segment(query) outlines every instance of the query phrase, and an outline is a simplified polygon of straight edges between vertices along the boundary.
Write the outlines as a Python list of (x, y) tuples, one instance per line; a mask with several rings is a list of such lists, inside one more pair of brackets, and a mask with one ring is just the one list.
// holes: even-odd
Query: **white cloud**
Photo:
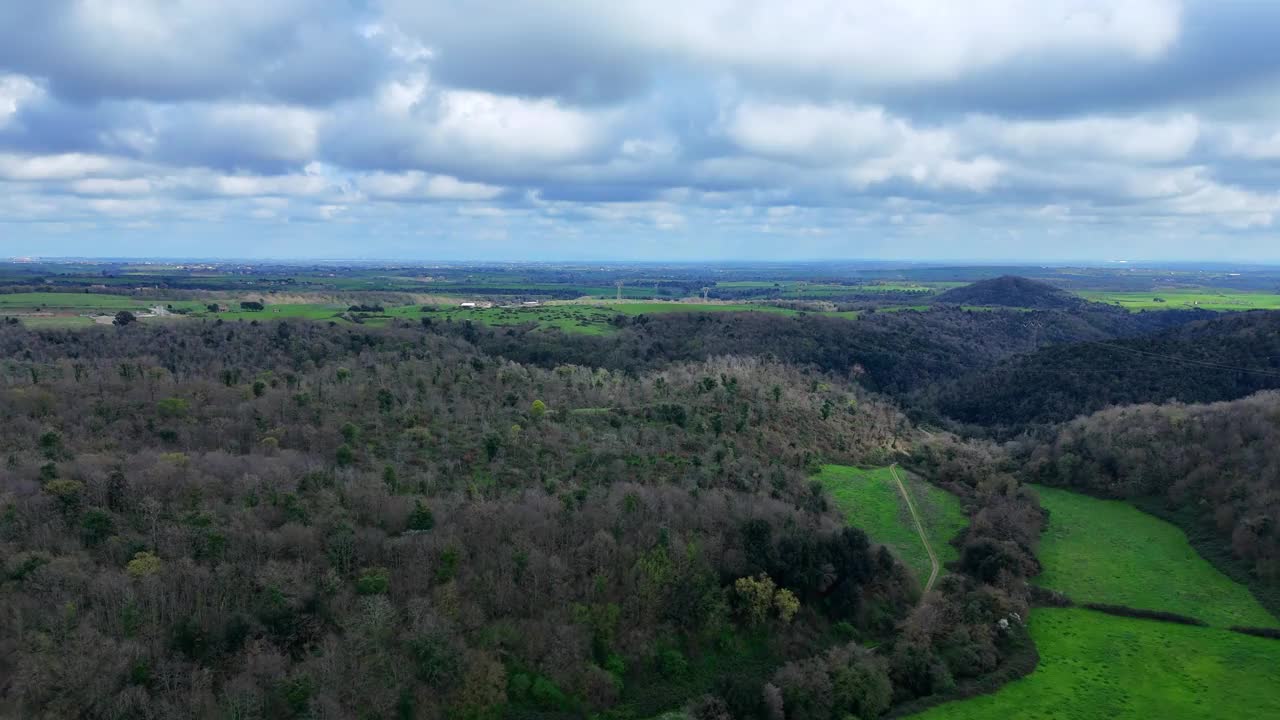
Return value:
[(1141, 117), (1109, 117), (1097, 116), (1051, 121), (1025, 122), (1007, 122), (989, 118), (978, 123), (994, 136), (996, 142), (1022, 155), (1036, 157), (1101, 157), (1144, 163), (1170, 162), (1185, 158), (1193, 149), (1200, 135), (1200, 121), (1188, 112), (1172, 116), (1159, 118)]
[(25, 103), (44, 94), (43, 89), (31, 79), (22, 75), (0, 74), (0, 128), (4, 127)]
[(102, 173), (119, 165), (119, 161), (103, 156), (75, 153), (52, 155), (34, 155), (0, 154), (0, 179), (27, 181), (70, 180)]
[(87, 178), (71, 182), (70, 187), (75, 193), (86, 195), (137, 195), (149, 193), (153, 190), (153, 182), (145, 178), (119, 179), (111, 178)]
[[(572, 60), (566, 67), (556, 66), (563, 89), (600, 77), (609, 65), (681, 63), (690, 68), (734, 69), (761, 76), (781, 75), (823, 83), (886, 86), (944, 81), (1010, 61), (1039, 55), (1094, 57), (1103, 52), (1142, 62), (1159, 57), (1177, 41), (1181, 26), (1181, 4), (1176, 0), (974, 0), (960, 4), (950, 0), (797, 0), (776, 3), (770, 0), (616, 0), (606, 3), (589, 0), (490, 0), (456, 5), (405, 0), (387, 0), (391, 20), (458, 67), (461, 77), (494, 79), (491, 63), (524, 65)], [(544, 87), (549, 81), (534, 68), (513, 67), (507, 77), (527, 76), (530, 86)]]
[(534, 100), (468, 91), (446, 91), (440, 94), (438, 114), (435, 123), (425, 129), (428, 142), (435, 152), (456, 152), (518, 162), (562, 162), (579, 158), (597, 146), (603, 138), (606, 118), (565, 107), (549, 99)]
[(806, 167), (834, 169), (853, 187), (860, 190), (896, 179), (907, 180), (923, 187), (960, 189), (980, 192), (991, 189), (1004, 170), (1004, 164), (990, 156), (967, 153), (952, 131), (916, 128), (905, 120), (892, 117), (882, 108), (837, 103), (828, 105), (763, 103), (747, 102), (735, 107), (725, 123), (725, 133), (745, 151)]
[(500, 196), (504, 190), (500, 187), (479, 183), (464, 182), (447, 175), (429, 175), (419, 170), (396, 174), (386, 173), (373, 173), (359, 177), (356, 181), (357, 187), (371, 198), (382, 200), (490, 200)]

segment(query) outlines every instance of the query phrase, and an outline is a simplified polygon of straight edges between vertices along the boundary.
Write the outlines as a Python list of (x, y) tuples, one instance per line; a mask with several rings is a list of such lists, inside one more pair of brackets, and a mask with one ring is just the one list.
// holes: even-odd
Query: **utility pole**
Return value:
[(621, 279), (615, 282), (617, 290), (617, 300), (620, 301), (622, 300), (622, 290), (624, 283)]

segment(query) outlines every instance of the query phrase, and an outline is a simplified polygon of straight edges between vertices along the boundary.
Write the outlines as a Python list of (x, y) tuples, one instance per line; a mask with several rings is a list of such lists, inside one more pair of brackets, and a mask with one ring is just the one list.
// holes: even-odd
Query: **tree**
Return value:
[(349, 445), (344, 444), (337, 449), (335, 458), (338, 465), (344, 467), (349, 466), (355, 462), (355, 453)]
[(163, 565), (162, 561), (155, 553), (147, 551), (139, 551), (128, 563), (126, 567), (127, 573), (132, 577), (137, 578), (146, 577), (158, 573), (161, 569)]
[(265, 306), (262, 302), (256, 301), (244, 301), (240, 303), (240, 309), (247, 311), (260, 311), (264, 310)]
[(137, 317), (129, 311), (125, 310), (120, 310), (115, 316), (113, 323), (114, 325), (123, 327), (137, 321)]
[(547, 406), (541, 399), (536, 399), (531, 403), (530, 414), (534, 419), (538, 419), (544, 416), (547, 411)]

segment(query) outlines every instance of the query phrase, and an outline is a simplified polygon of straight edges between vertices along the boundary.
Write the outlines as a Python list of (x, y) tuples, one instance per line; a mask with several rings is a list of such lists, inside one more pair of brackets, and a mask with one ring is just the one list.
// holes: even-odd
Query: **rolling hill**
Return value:
[(936, 297), (935, 303), (974, 306), (992, 306), (1033, 309), (1063, 309), (1072, 308), (1085, 304), (1081, 298), (1047, 283), (1011, 275), (1007, 275), (948, 290)]

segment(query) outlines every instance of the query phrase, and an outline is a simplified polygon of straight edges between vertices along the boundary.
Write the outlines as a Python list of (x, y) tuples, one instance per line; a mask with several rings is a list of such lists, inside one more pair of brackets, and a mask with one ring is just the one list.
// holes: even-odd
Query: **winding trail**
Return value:
[(917, 531), (931, 561), (931, 572), (922, 592), (926, 595), (933, 587), (939, 574), (940, 566), (937, 556), (930, 543), (914, 503), (905, 485), (896, 471), (896, 462), (888, 467), (896, 483), (914, 521)]

